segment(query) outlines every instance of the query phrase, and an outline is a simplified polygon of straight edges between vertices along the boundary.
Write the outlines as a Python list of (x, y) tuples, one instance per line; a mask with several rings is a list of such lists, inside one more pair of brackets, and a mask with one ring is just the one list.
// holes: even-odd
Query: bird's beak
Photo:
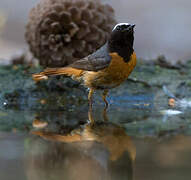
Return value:
[(127, 31), (130, 32), (134, 32), (134, 30), (135, 24), (131, 24), (128, 28)]

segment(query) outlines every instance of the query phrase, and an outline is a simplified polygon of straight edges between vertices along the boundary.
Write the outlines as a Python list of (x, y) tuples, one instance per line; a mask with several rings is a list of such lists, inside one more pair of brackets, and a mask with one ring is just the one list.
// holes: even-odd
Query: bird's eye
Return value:
[(120, 30), (121, 29), (119, 25), (118, 27), (117, 25), (116, 30)]

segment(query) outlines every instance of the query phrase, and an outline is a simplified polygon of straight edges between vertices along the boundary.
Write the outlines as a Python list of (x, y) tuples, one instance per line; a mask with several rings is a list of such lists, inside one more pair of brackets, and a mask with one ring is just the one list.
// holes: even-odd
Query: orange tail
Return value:
[(48, 76), (61, 75), (71, 76), (78, 77), (82, 74), (83, 70), (76, 69), (71, 67), (64, 67), (62, 68), (48, 68), (46, 69), (42, 72), (37, 74), (33, 74), (32, 76), (34, 81), (38, 82), (39, 81), (48, 79)]
[(37, 131), (33, 131), (32, 134), (37, 135), (45, 139), (55, 141), (63, 142), (67, 143), (78, 142), (82, 141), (82, 136), (78, 134), (70, 135), (62, 135), (56, 134), (49, 132)]

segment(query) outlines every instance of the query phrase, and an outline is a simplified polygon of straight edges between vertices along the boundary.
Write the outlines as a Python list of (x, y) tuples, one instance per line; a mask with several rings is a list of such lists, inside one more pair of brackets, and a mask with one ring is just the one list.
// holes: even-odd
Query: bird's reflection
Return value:
[[(105, 180), (132, 179), (133, 175), (133, 164), (135, 157), (136, 151), (131, 139), (126, 133), (124, 129), (116, 125), (106, 122), (98, 124), (94, 122), (93, 126), (91, 123), (80, 128), (73, 130), (67, 135), (58, 134), (41, 130), (39, 131), (33, 131), (34, 137), (29, 141), (26, 153), (26, 158), (27, 176), (28, 180), (62, 180), (60, 179), (69, 180), (94, 180), (101, 179)], [(89, 118), (93, 118), (90, 121), (94, 120), (90, 111), (89, 113)]]

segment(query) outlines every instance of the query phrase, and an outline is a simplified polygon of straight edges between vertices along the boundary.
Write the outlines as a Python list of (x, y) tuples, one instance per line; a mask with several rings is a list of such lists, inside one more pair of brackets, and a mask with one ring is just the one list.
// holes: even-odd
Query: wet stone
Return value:
[[(88, 90), (76, 82), (69, 78), (63, 77), (58, 77), (50, 78), (37, 84), (32, 80), (31, 75), (42, 70), (39, 66), (17, 65), (10, 65), (8, 66), (0, 66), (0, 83), (0, 130), (11, 130), (15, 128), (19, 130), (31, 130), (33, 121), (36, 119), (43, 122), (47, 122), (49, 128), (53, 130), (57, 127), (65, 127), (72, 129), (88, 122), (88, 102), (87, 98)], [(151, 134), (156, 136), (162, 132), (171, 131), (189, 125), (189, 121), (183, 121), (182, 118), (190, 118), (189, 106), (184, 106), (184, 112), (180, 106), (172, 107), (181, 113), (178, 115), (170, 117), (168, 113), (168, 98), (165, 94), (162, 87), (165, 85), (177, 98), (184, 98), (189, 99), (191, 95), (190, 76), (191, 78), (191, 61), (180, 68), (163, 67), (155, 63), (150, 63), (139, 60), (135, 69), (127, 81), (117, 88), (111, 90), (109, 94), (108, 100), (110, 104), (107, 114), (110, 122), (119, 124), (126, 128), (130, 135), (134, 135), (139, 136)], [(97, 91), (94, 96), (94, 108), (93, 116), (97, 122), (103, 122), (103, 110), (104, 104), (101, 98), (101, 91)], [(174, 120), (173, 122), (166, 120), (170, 118)]]

